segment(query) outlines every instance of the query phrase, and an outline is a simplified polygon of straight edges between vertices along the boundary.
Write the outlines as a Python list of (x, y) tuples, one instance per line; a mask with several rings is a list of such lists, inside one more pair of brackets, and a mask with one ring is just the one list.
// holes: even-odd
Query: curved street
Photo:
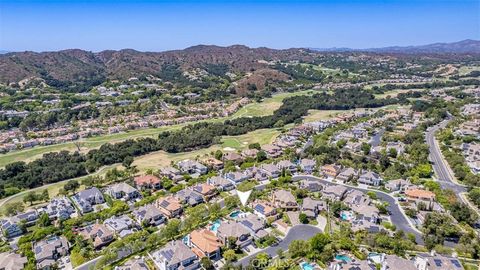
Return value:
[(432, 164), (433, 169), (438, 181), (442, 188), (454, 190), (457, 197), (466, 204), (465, 199), (460, 194), (467, 191), (466, 187), (456, 181), (452, 171), (446, 161), (443, 157), (438, 142), (435, 137), (435, 133), (439, 130), (445, 127), (451, 119), (450, 118), (432, 127), (426, 131), (426, 142), (429, 147), (429, 158)]
[(398, 228), (396, 229), (402, 230), (406, 233), (411, 233), (415, 235), (416, 241), (418, 244), (423, 245), (424, 242), (422, 237), (422, 233), (417, 229), (414, 226), (409, 220), (407, 216), (406, 216), (395, 198), (389, 194), (381, 191), (354, 186), (344, 184), (340, 183), (332, 183), (332, 182), (315, 176), (309, 175), (298, 175), (292, 177), (293, 181), (303, 179), (309, 179), (321, 182), (324, 184), (334, 185), (342, 185), (346, 187), (350, 190), (358, 190), (363, 192), (367, 191), (371, 191), (375, 192), (378, 198), (389, 203), (388, 209), (392, 223)]
[(278, 245), (269, 247), (260, 251), (258, 251), (250, 255), (243, 258), (236, 263), (236, 265), (240, 265), (244, 266), (248, 265), (251, 259), (256, 257), (260, 253), (266, 253), (272, 257), (276, 256), (279, 249), (286, 251), (293, 240), (307, 240), (311, 238), (316, 234), (322, 232), (319, 228), (311, 225), (302, 224), (294, 226), (290, 229), (284, 239), (279, 242)]

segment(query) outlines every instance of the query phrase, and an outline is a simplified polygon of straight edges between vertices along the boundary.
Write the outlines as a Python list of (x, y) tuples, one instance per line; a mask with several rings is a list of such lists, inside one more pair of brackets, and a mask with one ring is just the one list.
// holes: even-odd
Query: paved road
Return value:
[[(397, 200), (389, 194), (379, 191), (374, 190), (370, 190), (365, 188), (349, 186), (350, 185), (344, 185), (350, 190), (358, 190), (363, 192), (368, 191), (372, 191), (376, 193), (378, 198), (389, 203), (388, 209), (392, 223), (398, 228), (396, 229), (402, 230), (406, 233), (411, 233), (415, 235), (416, 241), (419, 244), (423, 245), (423, 240), (421, 232), (413, 226), (403, 212), (398, 204)], [(333, 183), (324, 179), (309, 175), (302, 175), (300, 176), (294, 176), (293, 178), (294, 180), (303, 179), (310, 179), (322, 182), (322, 183), (331, 185), (332, 184), (340, 184), (338, 183)]]
[(101, 256), (98, 257), (93, 259), (73, 269), (76, 270), (89, 270), (94, 269), (94, 267), (98, 261), (99, 260), (103, 257)]
[(288, 247), (293, 240), (306, 240), (312, 238), (316, 234), (322, 232), (318, 227), (313, 226), (304, 224), (300, 224), (295, 226), (290, 229), (284, 239), (276, 246), (272, 246), (265, 249), (252, 254), (243, 258), (236, 263), (238, 265), (247, 266), (252, 258), (254, 258), (260, 253), (266, 253), (273, 257), (277, 255), (277, 250), (281, 249), (285, 251), (288, 250)]
[(454, 179), (453, 173), (448, 166), (447, 162), (443, 159), (441, 151), (438, 142), (435, 138), (435, 132), (445, 127), (451, 119), (448, 119), (430, 128), (426, 133), (426, 141), (429, 147), (429, 158), (432, 163), (433, 168), (438, 181), (442, 188), (446, 189), (450, 189), (454, 191), (459, 199), (464, 202), (464, 198), (459, 194), (467, 191), (465, 186), (457, 183)]
[(385, 129), (381, 129), (371, 138), (370, 142), (369, 142), (372, 148), (379, 146), (381, 142), (382, 137), (385, 132)]

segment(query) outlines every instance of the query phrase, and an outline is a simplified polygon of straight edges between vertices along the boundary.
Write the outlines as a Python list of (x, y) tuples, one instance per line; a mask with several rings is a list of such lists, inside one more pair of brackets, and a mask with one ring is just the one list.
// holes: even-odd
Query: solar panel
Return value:
[(252, 228), (253, 224), (249, 221), (248, 220), (245, 220), (241, 221), (241, 223), (250, 228)]
[(258, 204), (254, 207), (256, 208), (254, 209), (261, 213), (264, 213), (264, 209), (265, 209), (263, 205)]
[(437, 267), (441, 267), (442, 265), (442, 261), (439, 259), (434, 259), (434, 262)]
[(451, 262), (455, 267), (460, 268), (462, 267), (458, 260), (451, 260)]
[(161, 207), (166, 208), (168, 207), (170, 203), (167, 201), (163, 200), (160, 204)]

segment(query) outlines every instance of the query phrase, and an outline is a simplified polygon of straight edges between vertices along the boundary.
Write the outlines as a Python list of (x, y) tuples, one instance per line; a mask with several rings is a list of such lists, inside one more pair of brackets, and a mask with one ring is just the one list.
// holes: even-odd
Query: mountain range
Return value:
[(408, 54), (437, 53), (473, 53), (480, 54), (480, 41), (478, 40), (467, 39), (461, 41), (449, 43), (436, 43), (424, 45), (414, 46), (395, 46), (376, 48), (359, 49), (347, 48), (312, 48), (312, 50), (324, 52), (366, 52), (389, 53), (404, 53)]
[(227, 47), (208, 45), (199, 45), (180, 50), (160, 52), (143, 52), (127, 49), (117, 51), (111, 50), (96, 52), (74, 49), (50, 52), (11, 52), (0, 55), (0, 83), (8, 84), (21, 82), (26, 80), (39, 79), (51, 86), (75, 89), (74, 91), (82, 91), (99, 84), (109, 79), (125, 80), (131, 77), (138, 77), (144, 75), (151, 75), (174, 82), (181, 78), (184, 72), (194, 69), (202, 69), (214, 74), (217, 70), (222, 70), (223, 74), (215, 74), (219, 76), (225, 75), (225, 71), (248, 73), (253, 72), (253, 79), (262, 83), (272, 80), (283, 80), (287, 75), (270, 68), (266, 61), (288, 61), (313, 62), (323, 56), (328, 52), (366, 53), (425, 54), (480, 54), (480, 41), (470, 40), (465, 40), (460, 42), (450, 43), (439, 43), (421, 46), (398, 47), (358, 50), (345, 48), (335, 49), (310, 49), (298, 48), (279, 50), (262, 47), (258, 48), (251, 48), (241, 45), (235, 45)]

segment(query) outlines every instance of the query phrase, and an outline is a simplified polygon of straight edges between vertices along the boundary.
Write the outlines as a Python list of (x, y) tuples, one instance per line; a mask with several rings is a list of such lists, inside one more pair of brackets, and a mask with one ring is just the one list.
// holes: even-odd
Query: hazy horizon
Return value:
[(79, 49), (91, 51), (130, 49), (155, 52), (182, 49), (201, 44), (227, 46), (239, 44), (251, 47), (265, 47), (277, 49), (296, 48), (350, 48), (359, 49), (395, 46), (411, 46), (455, 42), (467, 39), (480, 40), (480, 1), (463, 0), (459, 1), (410, 0), (326, 1), (303, 0), (299, 1), (275, 0), (249, 1), (197, 1), (191, 0), (183, 2), (146, 0), (137, 2), (129, 0), (114, 1), (110, 0), (94, 1), (27, 0), (13, 1), (7, 0), (0, 3), (0, 51), (55, 51), (67, 49)]

